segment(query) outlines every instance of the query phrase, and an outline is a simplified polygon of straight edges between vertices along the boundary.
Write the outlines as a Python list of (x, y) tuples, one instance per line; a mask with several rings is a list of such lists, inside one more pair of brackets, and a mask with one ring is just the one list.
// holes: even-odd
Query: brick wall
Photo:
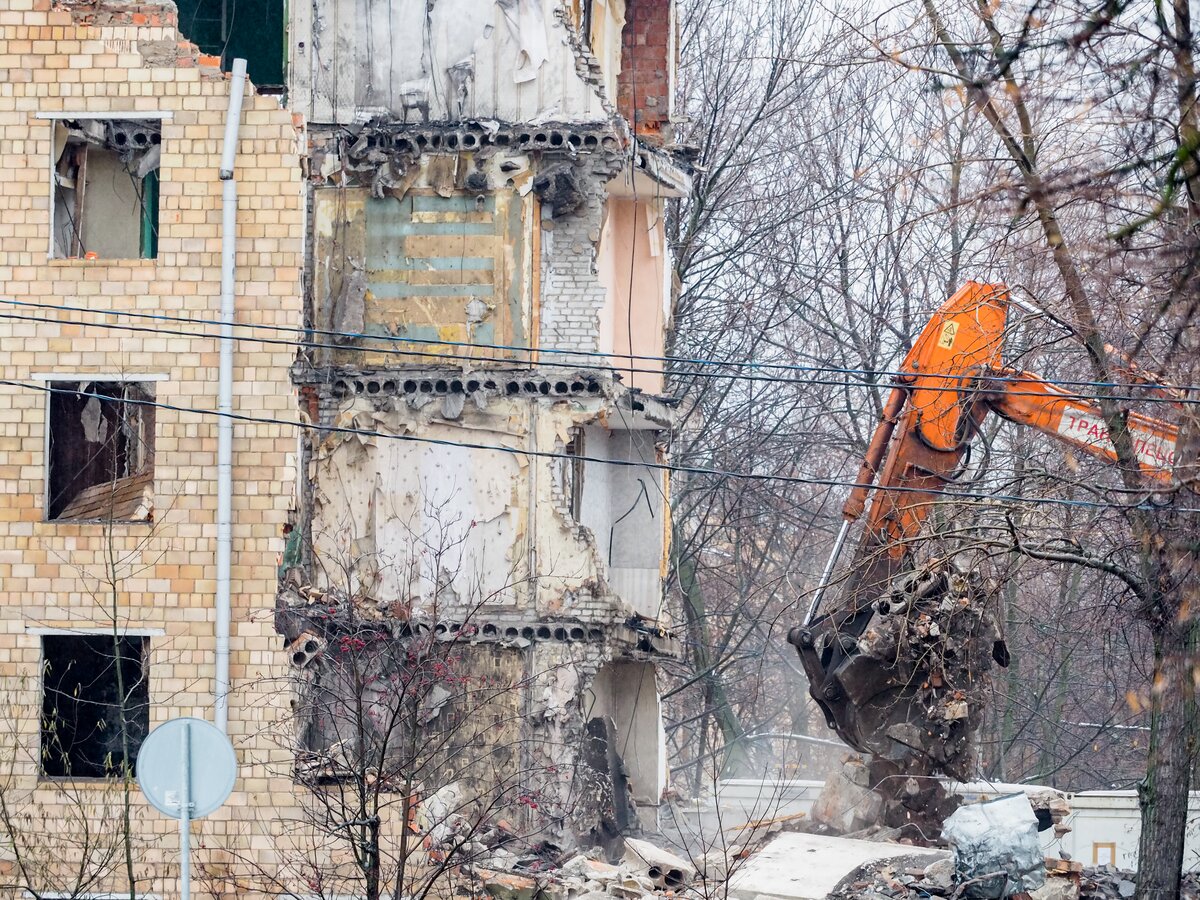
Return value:
[[(599, 350), (600, 314), (606, 300), (606, 290), (596, 272), (596, 247), (602, 220), (601, 204), (598, 195), (594, 194), (587, 198), (585, 205), (571, 214), (557, 219), (550, 219), (548, 210), (543, 207), (542, 264), (542, 289), (539, 346), (546, 348), (594, 352)], [(564, 365), (597, 366), (596, 357), (554, 354), (553, 361)]]
[[(146, 312), (213, 320), (219, 311), (221, 190), (217, 172), (229, 85), (212, 58), (200, 56), (174, 30), (172, 6), (89, 3), (72, 10), (41, 0), (3, 0), (0, 9), (0, 296), (48, 306), (20, 311), (31, 320), (0, 319), (0, 378), (34, 387), (0, 386), (0, 646), (0, 782), (8, 797), (30, 813), (31, 845), (40, 861), (71, 863), (72, 848), (55, 840), (88, 817), (100, 843), (113, 840), (113, 789), (102, 782), (49, 783), (38, 779), (41, 629), (110, 629), (114, 613), (122, 629), (151, 629), (149, 668), (151, 727), (182, 714), (212, 719), (216, 444), (216, 397), (218, 347), (212, 326), (135, 320), (142, 332), (95, 326), (127, 321), (99, 310)], [(226, 808), (198, 824), (196, 864), (214, 896), (252, 893), (219, 886), (224, 867), (236, 855), (251, 868), (272, 866), (279, 856), (271, 831), (294, 802), (289, 751), (280, 738), (288, 697), (277, 680), (288, 671), (270, 620), (276, 588), (275, 568), (293, 495), (295, 431), (284, 424), (235, 424), (231, 734), (242, 768), (238, 787)], [(156, 400), (180, 409), (157, 409), (154, 522), (112, 525), (44, 521), (46, 399), (33, 375), (50, 372), (69, 375), (154, 373)], [(58, 111), (123, 114), (162, 113), (158, 258), (118, 260), (49, 259), (51, 189), (49, 173), (54, 123), (40, 115)], [(274, 99), (246, 93), (238, 161), (237, 319), (244, 323), (293, 326), (301, 322), (300, 276), (304, 209), (296, 127)], [(297, 405), (287, 372), (295, 348), (246, 342), (235, 347), (235, 410), (244, 415), (294, 420)], [(175, 897), (177, 889), (173, 822), (150, 810), (134, 791), (135, 859), (144, 891)], [(0, 863), (7, 884), (19, 884), (6, 840)], [(89, 891), (121, 890), (115, 865)], [(72, 890), (70, 879), (32, 887)], [(105, 576), (115, 559), (115, 585)]]
[(627, 0), (625, 25), (622, 32), (622, 63), (618, 83), (618, 111), (633, 124), (637, 135), (653, 142), (662, 142), (669, 121), (672, 59), (672, 21), (671, 0)]

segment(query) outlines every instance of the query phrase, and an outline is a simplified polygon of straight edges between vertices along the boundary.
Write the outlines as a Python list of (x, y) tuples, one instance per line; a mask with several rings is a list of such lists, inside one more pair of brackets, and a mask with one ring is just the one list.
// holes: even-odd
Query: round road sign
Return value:
[[(137, 779), (142, 791), (153, 806), (164, 814), (176, 818), (180, 817), (180, 798), (187, 795), (192, 803), (189, 818), (194, 819), (209, 815), (221, 806), (229, 796), (236, 781), (237, 767), (235, 752), (228, 738), (211, 723), (197, 718), (184, 717), (167, 721), (149, 734), (143, 743), (137, 757)], [(191, 776), (184, 785), (185, 772)]]

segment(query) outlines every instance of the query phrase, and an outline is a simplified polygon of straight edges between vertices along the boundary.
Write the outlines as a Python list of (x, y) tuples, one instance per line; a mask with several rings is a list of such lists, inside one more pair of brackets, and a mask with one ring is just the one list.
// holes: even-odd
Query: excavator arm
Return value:
[[(980, 378), (981, 399), (990, 409), (1006, 419), (1039, 430), (1091, 455), (1112, 463), (1117, 462), (1117, 453), (1099, 406), (1075, 396), (1069, 392), (1030, 373), (1013, 370), (1002, 370)], [(1144, 475), (1158, 482), (1170, 482), (1174, 465), (1178, 428), (1172, 424), (1147, 416), (1132, 412), (1127, 415), (1126, 426), (1132, 439), (1134, 452)]]
[[(971, 764), (973, 728), (981, 703), (978, 681), (992, 662), (1007, 665), (1007, 651), (972, 579), (944, 566), (914, 569), (912, 549), (932, 508), (964, 467), (972, 440), (989, 411), (1044, 432), (1090, 454), (1115, 462), (1116, 452), (1098, 407), (1035, 375), (1002, 366), (1008, 295), (1004, 285), (967, 283), (934, 314), (903, 361), (865, 455), (854, 489), (843, 507), (843, 526), (803, 623), (789, 633), (808, 675), (811, 693), (831, 726), (848, 744), (910, 774), (938, 771), (965, 777)], [(1126, 422), (1145, 475), (1169, 481), (1178, 429), (1164, 422), (1131, 413)], [(857, 550), (842, 582), (838, 602), (822, 615), (819, 608), (851, 524), (865, 518)]]

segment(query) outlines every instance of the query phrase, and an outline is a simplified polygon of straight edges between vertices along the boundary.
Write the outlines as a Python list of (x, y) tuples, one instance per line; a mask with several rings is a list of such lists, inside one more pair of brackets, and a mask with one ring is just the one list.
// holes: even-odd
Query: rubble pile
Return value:
[[(830, 900), (958, 900), (976, 896), (969, 885), (956, 875), (952, 861), (946, 858), (923, 867), (907, 865), (901, 860), (865, 867), (849, 876), (838, 890), (829, 895)], [(1109, 866), (1085, 867), (1080, 863), (1051, 857), (1045, 859), (1045, 881), (1039, 889), (1006, 894), (1012, 900), (1130, 900), (1136, 891), (1136, 873)], [(1184, 876), (1178, 900), (1200, 900), (1200, 873), (1192, 872)]]
[[(877, 662), (881, 681), (871, 702), (878, 707), (873, 721), (862, 722), (893, 743), (872, 748), (910, 774), (931, 774), (937, 770), (966, 781), (974, 761), (974, 733), (988, 697), (987, 673), (993, 661), (1005, 666), (1009, 660), (987, 601), (989, 592), (978, 577), (940, 567), (919, 569), (894, 582), (889, 592), (874, 603), (874, 615), (858, 642), (857, 652)], [(913, 766), (909, 761), (914, 753), (923, 765)]]
[[(960, 878), (951, 859), (942, 859), (923, 867), (906, 866), (902, 860), (859, 870), (846, 878), (840, 888), (829, 895), (831, 900), (958, 900), (999, 895), (987, 879), (977, 880)], [(1077, 863), (1064, 865), (1065, 860), (1045, 859), (1044, 882), (1037, 889), (1003, 893), (1012, 900), (1091, 900), (1090, 896), (1080, 892), (1080, 872), (1082, 865)], [(983, 894), (972, 890), (977, 887), (983, 888)]]
[(625, 838), (625, 856), (615, 865), (591, 855), (578, 852), (557, 856), (553, 847), (543, 846), (521, 856), (499, 847), (481, 856), (472, 864), (464, 867), (486, 894), (498, 900), (602, 900), (635, 900), (642, 897), (671, 896), (681, 892), (700, 878), (725, 877), (725, 853), (720, 860), (707, 857), (699, 861), (700, 869), (687, 859), (644, 840)]
[[(1124, 900), (1133, 896), (1136, 889), (1136, 873), (1118, 869), (1112, 866), (1099, 866), (1084, 868), (1081, 875), (1079, 900)], [(1179, 896), (1180, 900), (1200, 900), (1200, 872), (1190, 872), (1184, 875)]]
[[(952, 849), (952, 857), (913, 866), (900, 859), (864, 866), (849, 874), (831, 896), (840, 900), (923, 900), (943, 898), (956, 900), (1091, 900), (1083, 864), (1064, 857), (1044, 857), (1038, 833), (1052, 828), (1059, 839), (1071, 829), (1065, 824), (1071, 810), (1065, 798), (1051, 790), (1007, 795), (958, 807), (945, 821), (941, 835)], [(1108, 880), (1116, 894), (1098, 893), (1095, 900), (1108, 900), (1132, 896), (1132, 883)]]
[[(810, 691), (839, 737), (870, 758), (865, 776), (849, 780), (880, 795), (874, 816), (887, 827), (903, 829), (904, 837), (934, 834), (958, 804), (935, 777), (942, 772), (961, 782), (970, 779), (976, 759), (974, 738), (990, 691), (989, 673), (994, 663), (1006, 667), (1010, 657), (991, 612), (993, 587), (975, 572), (963, 572), (943, 565), (924, 566), (891, 581), (887, 589), (859, 607), (829, 615), (810, 626), (793, 629), (788, 640), (796, 645), (810, 681)], [(829, 823), (834, 829), (851, 830), (845, 823)]]

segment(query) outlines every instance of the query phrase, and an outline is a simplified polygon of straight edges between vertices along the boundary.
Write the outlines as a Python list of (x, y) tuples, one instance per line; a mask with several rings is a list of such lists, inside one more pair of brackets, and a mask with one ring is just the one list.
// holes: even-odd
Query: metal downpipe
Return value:
[(227, 733), (230, 674), (232, 510), (233, 378), (233, 343), (237, 192), (234, 170), (246, 78), (246, 61), (240, 58), (233, 60), (229, 102), (219, 174), (222, 190), (221, 273), (218, 408), (216, 590), (215, 605), (215, 699), (214, 722), (223, 733)]

